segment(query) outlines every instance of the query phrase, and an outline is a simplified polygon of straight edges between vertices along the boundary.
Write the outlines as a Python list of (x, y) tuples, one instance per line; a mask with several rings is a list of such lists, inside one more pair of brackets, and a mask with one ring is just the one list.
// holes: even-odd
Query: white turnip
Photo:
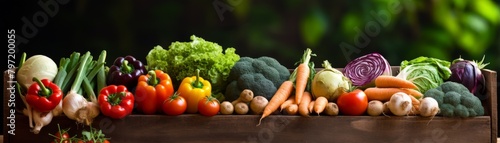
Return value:
[(438, 105), (438, 103), (434, 98), (430, 97), (426, 97), (420, 100), (420, 116), (425, 117), (433, 117), (439, 113), (440, 109)]
[(401, 116), (408, 115), (410, 112), (412, 108), (412, 101), (408, 94), (402, 92), (398, 92), (391, 96), (390, 100), (388, 102), (388, 107), (393, 114), (397, 116)]

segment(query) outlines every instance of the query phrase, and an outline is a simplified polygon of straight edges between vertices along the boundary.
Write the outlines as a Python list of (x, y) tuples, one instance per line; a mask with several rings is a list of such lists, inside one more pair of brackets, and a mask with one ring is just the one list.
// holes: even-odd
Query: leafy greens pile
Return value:
[(240, 59), (239, 55), (235, 53), (235, 49), (231, 47), (223, 51), (223, 47), (215, 43), (199, 38), (194, 35), (190, 37), (191, 42), (174, 42), (166, 49), (164, 49), (160, 46), (156, 46), (150, 51), (146, 57), (148, 70), (158, 69), (167, 73), (171, 76), (175, 83), (179, 83), (186, 77), (190, 77), (196, 75), (196, 69), (201, 69), (200, 76), (207, 80), (209, 80), (212, 86), (212, 93), (217, 94), (221, 93), (227, 84), (227, 78), (234, 64)]
[(449, 69), (450, 65), (450, 62), (434, 58), (424, 57), (419, 57), (409, 61), (402, 61), (400, 66), (401, 72), (396, 76), (411, 81), (418, 87), (418, 91), (424, 93), (428, 90), (439, 86), (446, 80), (451, 76), (451, 70)]

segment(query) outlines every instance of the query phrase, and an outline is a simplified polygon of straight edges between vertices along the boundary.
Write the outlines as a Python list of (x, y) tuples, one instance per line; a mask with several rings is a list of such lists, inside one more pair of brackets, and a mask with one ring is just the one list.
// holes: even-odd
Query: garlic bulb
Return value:
[(35, 110), (32, 110), (33, 114), (33, 119), (35, 123), (35, 125), (32, 131), (33, 131), (34, 134), (38, 134), (40, 132), (41, 128), (49, 124), (51, 121), (53, 117), (53, 116), (52, 112), (43, 113)]
[(73, 91), (70, 91), (70, 93), (66, 95), (66, 96), (63, 101), (63, 111), (66, 116), (71, 119), (75, 120), (79, 123), (85, 123), (86, 125), (90, 125), (93, 120), (100, 112), (97, 103), (89, 102), (81, 95), (80, 95)]

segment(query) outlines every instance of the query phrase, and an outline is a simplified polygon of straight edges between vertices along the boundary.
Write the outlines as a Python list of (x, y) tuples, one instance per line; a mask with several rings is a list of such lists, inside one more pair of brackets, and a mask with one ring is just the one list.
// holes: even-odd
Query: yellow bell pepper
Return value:
[(211, 90), (212, 88), (210, 82), (207, 80), (205, 80), (201, 77), (199, 75), (200, 70), (198, 68), (196, 76), (188, 77), (184, 78), (179, 86), (178, 92), (180, 96), (182, 96), (187, 102), (187, 108), (186, 112), (189, 113), (196, 113), (198, 110), (198, 102), (205, 97), (211, 95)]

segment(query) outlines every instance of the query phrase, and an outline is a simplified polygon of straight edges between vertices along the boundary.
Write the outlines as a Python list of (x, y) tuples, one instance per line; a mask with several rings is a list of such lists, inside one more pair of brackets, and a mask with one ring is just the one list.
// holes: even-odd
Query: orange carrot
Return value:
[(295, 83), (295, 101), (298, 103), (296, 104), (300, 104), (304, 92), (306, 88), (311, 71), (308, 65), (310, 60), (312, 51), (308, 48), (305, 51), (300, 63), (295, 70), (296, 70), (296, 73), (295, 78), (296, 76)]
[(316, 98), (313, 109), (314, 109), (314, 110), (318, 115), (323, 112), (325, 108), (328, 103), (328, 101), (325, 97), (321, 96), (321, 97)]
[(382, 76), (378, 76), (375, 80), (375, 86), (379, 88), (402, 88), (417, 89), (418, 87), (413, 83), (412, 82), (405, 79), (399, 78), (392, 76), (384, 75), (380, 75)]
[(373, 100), (378, 100), (383, 102), (388, 101), (389, 101), (392, 95), (398, 92), (403, 92), (409, 95), (411, 95), (418, 99), (424, 96), (423, 95), (423, 94), (418, 91), (414, 89), (396, 88), (368, 88), (364, 90), (364, 92), (370, 101)]
[(285, 102), (291, 94), (293, 90), (293, 82), (289, 80), (288, 80), (284, 82), (283, 82), (271, 99), (266, 107), (265, 107), (262, 115), (257, 126), (258, 126), (261, 124), (261, 120), (266, 117), (268, 116), (279, 108), (279, 106)]
[(313, 112), (314, 104), (315, 106), (315, 101), (313, 100), (309, 103), (308, 108), (309, 113), (312, 113)]
[(303, 94), (302, 101), (300, 102), (298, 111), (300, 115), (305, 116), (309, 116), (310, 111), (309, 110), (308, 108), (310, 103), (311, 103), (312, 97), (312, 96), (309, 92), (305, 91)]
[(419, 107), (420, 109), (420, 101), (413, 96), (410, 96), (410, 97), (412, 101), (412, 108), (410, 114), (411, 115), (416, 115), (420, 114)]
[(280, 112), (284, 109), (285, 109), (292, 104), (296, 104), (295, 101), (295, 97), (296, 96), (292, 95), (282, 104), (281, 104), (280, 108)]
[(298, 105), (296, 104), (292, 104), (286, 108), (286, 113), (289, 115), (296, 115), (298, 111)]

